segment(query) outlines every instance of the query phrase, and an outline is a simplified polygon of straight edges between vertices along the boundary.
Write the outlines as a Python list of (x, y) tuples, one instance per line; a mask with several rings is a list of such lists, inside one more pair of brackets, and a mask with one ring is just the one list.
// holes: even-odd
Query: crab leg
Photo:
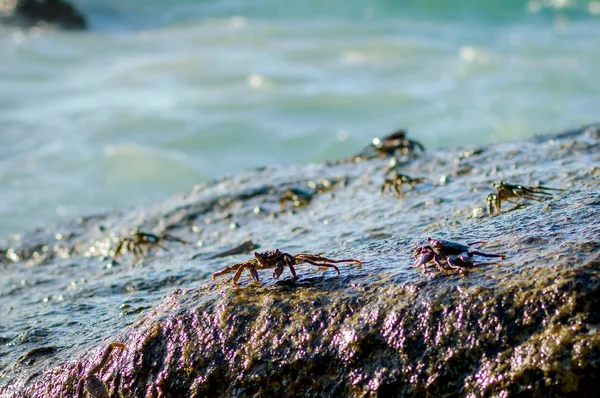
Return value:
[(501, 205), (502, 201), (510, 202), (516, 205), (510, 211), (518, 209), (524, 207), (525, 205), (521, 203), (508, 199), (512, 197), (540, 201), (547, 198), (545, 197), (537, 198), (533, 198), (526, 196), (520, 196), (516, 194), (509, 196), (501, 196), (494, 194), (489, 194), (486, 199), (488, 204), (488, 211), (490, 215), (494, 215), (495, 211), (498, 215), (501, 214)]
[(306, 253), (302, 253), (294, 256), (297, 261), (303, 261), (310, 262), (306, 260), (328, 263), (339, 263), (352, 262), (362, 266), (362, 261), (354, 259), (349, 259), (335, 260), (326, 258), (319, 255), (310, 254)]
[(340, 275), (339, 268), (331, 263), (338, 263), (351, 262), (359, 264), (357, 265), (362, 265), (362, 262), (359, 260), (352, 259), (334, 260), (323, 257), (319, 255), (313, 255), (305, 253), (301, 254), (295, 255), (295, 259), (300, 262), (306, 262), (313, 265), (318, 266), (333, 268), (337, 271), (338, 275)]
[(239, 288), (239, 286), (237, 282), (241, 276), (246, 267), (243, 263), (236, 272), (233, 277), (232, 282), (235, 287), (235, 288)]
[(142, 257), (143, 257), (143, 251), (141, 247), (141, 245), (135, 245), (132, 241), (131, 243), (133, 252), (135, 257), (138, 259)]
[(245, 269), (248, 269), (252, 277), (255, 281), (259, 282), (258, 272), (255, 267), (256, 265), (256, 259), (252, 259), (241, 263), (231, 265), (223, 269), (212, 274), (212, 279), (216, 281), (217, 277), (231, 272), (235, 270), (236, 272), (232, 280), (233, 283), (236, 288), (239, 288), (237, 282)]
[(514, 195), (518, 197), (530, 200), (541, 201), (551, 196), (551, 194), (546, 192), (535, 192), (531, 191), (527, 190), (529, 191), (518, 192), (520, 191), (513, 191)]
[(494, 195), (495, 204), (496, 208), (498, 214), (501, 214), (501, 211), (502, 201), (512, 202), (510, 203), (518, 204), (518, 202), (509, 199), (512, 198), (516, 198), (529, 199), (525, 197), (515, 193), (511, 191), (510, 194), (503, 193), (505, 194), (499, 193), (498, 195)]
[[(503, 199), (506, 201), (511, 203), (516, 205), (507, 211), (508, 212), (522, 208), (526, 207), (526, 204), (517, 202), (509, 199)], [(500, 212), (497, 213), (500, 214)]]
[(498, 198), (496, 194), (488, 194), (486, 197), (487, 206), (489, 214), (493, 215), (495, 211), (499, 214), (501, 213), (498, 210), (498, 205), (497, 200)]
[(550, 188), (541, 186), (535, 187), (528, 187), (520, 186), (518, 187), (524, 191), (524, 192), (534, 194), (548, 195), (552, 195), (551, 193), (545, 192), (544, 191), (548, 190), (552, 190), (563, 191), (565, 190), (554, 188)]
[(359, 260), (334, 260), (328, 259), (318, 255), (304, 254), (299, 254), (295, 256), (296, 260), (300, 262), (305, 262), (317, 266), (327, 267), (330, 268), (334, 268), (339, 275), (341, 274), (338, 267), (330, 263), (354, 262)]
[(220, 271), (215, 272), (212, 274), (212, 278), (215, 282), (216, 281), (216, 277), (229, 273), (235, 270), (238, 270), (242, 264), (243, 263), (241, 263), (237, 264), (231, 265), (227, 267)]
[(122, 253), (124, 241), (121, 241), (118, 245), (114, 253), (113, 257), (113, 261), (115, 261), (115, 263), (118, 256), (118, 255)]
[(505, 258), (505, 255), (503, 254), (495, 254), (487, 253), (480, 251), (476, 249), (473, 249), (468, 252), (469, 257), (472, 257), (472, 255), (477, 255), (485, 257), (494, 257)]
[[(298, 279), (297, 275), (296, 274), (295, 270), (292, 264), (291, 263), (289, 264), (288, 265), (290, 269), (290, 273), (291, 271), (294, 280)], [(339, 271), (338, 272), (339, 274)]]
[(157, 242), (153, 243), (153, 244), (166, 251), (169, 251), (168, 248), (162, 245)]
[(565, 191), (565, 189), (553, 188), (541, 186), (536, 186), (538, 187), (530, 187), (532, 188), (542, 190), (546, 190), (561, 191)]
[(448, 265), (451, 269), (455, 269), (462, 273), (463, 272), (467, 269), (474, 266), (474, 263), (464, 259), (459, 256), (458, 261), (462, 262), (462, 264), (457, 262), (450, 257), (445, 258), (448, 264)]
[[(314, 262), (310, 260), (305, 259), (301, 261), (317, 266), (333, 268), (337, 271), (338, 275), (340, 275), (340, 272), (338, 267), (332, 264)], [(294, 277), (295, 278), (296, 278), (295, 274)]]
[(488, 242), (486, 241), (476, 241), (474, 242), (469, 242), (468, 241), (467, 246), (470, 246), (480, 244), (485, 244)]
[(190, 242), (184, 240), (173, 235), (169, 234), (165, 234), (162, 239), (173, 242), (177, 242), (183, 244), (183, 245), (190, 244)]
[(216, 281), (216, 277), (229, 273), (235, 270), (237, 271), (239, 268), (249, 263), (253, 263), (254, 262), (253, 258), (252, 260), (248, 260), (242, 263), (239, 263), (231, 265), (223, 269), (212, 274), (212, 279)]
[[(457, 264), (454, 259), (448, 258), (448, 264), (454, 269), (464, 270), (470, 268), (483, 266), (494, 265), (498, 264), (498, 262), (473, 262), (467, 265), (465, 264), (466, 265)], [(463, 260), (458, 260), (461, 261)]]
[(501, 205), (502, 201), (500, 195), (494, 195), (493, 198), (493, 202), (491, 202), (495, 205), (497, 213), (500, 214), (501, 214)]
[(438, 254), (435, 254), (433, 258), (433, 261), (437, 266), (439, 270), (444, 271), (449, 269), (450, 268), (444, 265), (443, 266), (442, 260), (444, 260), (446, 259), (442, 256)]
[(256, 269), (253, 265), (249, 265), (248, 268), (250, 273), (252, 277), (256, 282), (260, 282), (257, 270)]

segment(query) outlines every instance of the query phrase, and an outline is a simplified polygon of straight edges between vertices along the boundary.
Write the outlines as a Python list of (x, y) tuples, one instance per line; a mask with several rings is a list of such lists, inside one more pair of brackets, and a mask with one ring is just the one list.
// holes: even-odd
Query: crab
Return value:
[(428, 237), (428, 245), (419, 247), (415, 250), (414, 255), (415, 259), (414, 264), (415, 267), (421, 266), (425, 269), (428, 263), (432, 261), (440, 271), (455, 270), (463, 272), (467, 269), (478, 266), (494, 264), (495, 263), (484, 263), (472, 261), (472, 256), (477, 255), (484, 257), (495, 257), (505, 259), (505, 254), (498, 254), (486, 253), (476, 249), (471, 248), (472, 245), (486, 243), (481, 241), (464, 244), (456, 242), (432, 238)]
[[(160, 244), (160, 242), (165, 241), (178, 242), (184, 244), (190, 243), (170, 234), (165, 234), (160, 236), (147, 232), (143, 232), (139, 228), (129, 236), (120, 239), (116, 249), (115, 248), (113, 259), (114, 263), (119, 255), (130, 251), (138, 259), (145, 256), (151, 247), (158, 247), (164, 250), (169, 251), (166, 247)], [(147, 247), (144, 252), (143, 247)]]
[(419, 152), (424, 152), (425, 150), (424, 146), (419, 142), (406, 138), (406, 130), (398, 130), (381, 139), (379, 138), (373, 138), (372, 145), (380, 157), (394, 156), (398, 152), (405, 155), (415, 156)]
[(87, 371), (86, 377), (80, 379), (77, 388), (77, 397), (79, 398), (83, 397), (83, 390), (84, 386), (89, 395), (94, 398), (108, 398), (109, 395), (105, 385), (96, 374), (105, 366), (109, 359), (111, 354), (115, 348), (126, 349), (125, 343), (112, 342), (106, 347), (99, 363), (88, 372)]
[(335, 184), (346, 184), (347, 180), (335, 180), (333, 181), (325, 179), (321, 179), (320, 181), (307, 181), (308, 189), (304, 189), (299, 187), (293, 187), (285, 190), (281, 195), (279, 200), (281, 211), (285, 209), (288, 202), (291, 202), (292, 208), (300, 208), (309, 204), (316, 195), (325, 193), (333, 189)]
[(282, 274), (286, 266), (289, 268), (294, 280), (298, 278), (295, 271), (294, 266), (304, 263), (322, 267), (333, 268), (340, 274), (339, 268), (333, 264), (342, 263), (355, 263), (362, 266), (362, 261), (354, 259), (334, 260), (323, 257), (317, 254), (304, 253), (293, 255), (282, 252), (278, 248), (269, 252), (254, 252), (254, 258), (240, 263), (231, 265), (223, 269), (212, 274), (212, 279), (215, 280), (219, 276), (235, 271), (232, 282), (235, 287), (239, 289), (238, 280), (247, 268), (255, 282), (259, 282), (258, 270), (267, 269), (273, 269), (273, 278), (276, 279)]
[(506, 183), (502, 181), (492, 183), (497, 192), (487, 195), (486, 199), (490, 215), (494, 215), (494, 212), (501, 215), (501, 204), (503, 200), (518, 204), (515, 209), (524, 206), (520, 204), (509, 199), (521, 199), (539, 201), (545, 200), (553, 195), (549, 191), (564, 191), (561, 189), (544, 187), (542, 186), (525, 186)]
[(391, 176), (391, 178), (384, 179), (381, 189), (382, 195), (386, 189), (394, 191), (398, 197), (402, 196), (404, 192), (402, 191), (401, 186), (404, 184), (409, 185), (412, 189), (416, 185), (426, 182), (426, 178), (413, 178), (407, 175), (394, 172)]
[(290, 188), (285, 191), (279, 199), (281, 210), (285, 208), (287, 202), (291, 202), (294, 208), (300, 208), (310, 203), (314, 195), (314, 192), (309, 191), (298, 188)]

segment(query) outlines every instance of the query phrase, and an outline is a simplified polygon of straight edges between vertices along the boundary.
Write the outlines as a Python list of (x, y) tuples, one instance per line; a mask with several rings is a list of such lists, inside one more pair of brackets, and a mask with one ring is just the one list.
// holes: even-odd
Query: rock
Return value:
[(0, 19), (2, 23), (14, 24), (28, 27), (32, 26), (47, 25), (55, 26), (62, 29), (77, 30), (85, 29), (87, 25), (83, 14), (70, 4), (60, 0), (18, 0), (14, 2), (9, 2), (4, 5), (0, 5), (0, 15), (4, 14)]
[[(0, 351), (0, 393), (13, 397), (73, 396), (87, 383), (111, 396), (135, 397), (274, 396), (387, 396), (410, 395), (453, 396), (594, 396), (600, 360), (600, 192), (600, 131), (597, 125), (527, 141), (425, 153), (398, 166), (403, 174), (428, 179), (399, 197), (381, 190), (388, 159), (358, 158), (321, 165), (298, 165), (269, 168), (205, 184), (151, 209), (93, 217), (11, 238), (1, 246), (6, 262), (0, 300), (3, 309), (9, 299), (18, 309), (6, 312), (5, 329), (11, 350)], [(297, 267), (299, 278), (295, 283), (287, 271), (276, 281), (269, 270), (259, 271), (261, 285), (252, 283), (248, 273), (240, 278), (240, 290), (231, 286), (231, 273), (211, 282), (211, 273), (252, 257), (248, 254), (214, 257), (250, 239), (266, 251), (277, 247), (289, 253), (314, 252), (333, 258), (359, 258), (364, 266), (340, 265), (341, 275), (306, 264)], [(426, 244), (429, 236), (465, 242), (484, 240), (483, 251), (506, 254), (506, 259), (461, 273), (431, 269), (427, 272), (413, 267), (415, 247)], [(502, 215), (485, 216), (485, 199), (495, 181), (563, 188), (547, 200), (523, 202), (525, 208), (504, 206)], [(161, 236), (167, 232), (186, 241), (203, 243), (198, 247), (160, 240), (161, 247), (148, 245), (140, 262), (127, 252), (112, 266), (108, 259), (119, 237), (138, 227)], [(279, 198), (290, 188), (308, 189), (327, 178), (330, 190), (315, 192), (310, 202), (301, 208), (281, 209)], [(52, 356), (38, 356), (33, 364), (18, 361), (36, 346), (53, 346)], [(43, 281), (23, 277), (33, 267), (44, 271)], [(125, 348), (110, 352), (111, 345)]]

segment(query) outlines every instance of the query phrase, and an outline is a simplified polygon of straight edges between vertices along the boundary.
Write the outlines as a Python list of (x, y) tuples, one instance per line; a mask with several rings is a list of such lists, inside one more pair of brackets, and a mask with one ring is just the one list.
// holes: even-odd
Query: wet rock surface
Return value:
[[(600, 353), (600, 188), (600, 133), (597, 125), (522, 142), (427, 152), (395, 162), (397, 172), (427, 180), (398, 195), (381, 190), (390, 159), (366, 156), (327, 164), (272, 167), (208, 183), (151, 208), (98, 215), (8, 238), (0, 247), (2, 266), (0, 302), (4, 317), (0, 323), (0, 393), (7, 397), (91, 396), (87, 385), (112, 397), (241, 396), (265, 395), (364, 396), (412, 394), (436, 396), (594, 396)], [(239, 290), (231, 286), (232, 273), (210, 281), (211, 273), (251, 258), (255, 246), (293, 253), (321, 253), (331, 258), (358, 258), (364, 266), (340, 265), (341, 275), (306, 264), (296, 267), (300, 279), (292, 281), (288, 270), (276, 281), (269, 270), (259, 271), (261, 284), (252, 283), (249, 273), (242, 276)], [(507, 255), (504, 260), (463, 273), (413, 268), (413, 251), (430, 236), (464, 242), (484, 240), (483, 251)], [(521, 208), (508, 202), (499, 216), (487, 216), (485, 199), (495, 180), (531, 186), (541, 185), (564, 189), (543, 202), (529, 201)], [(166, 241), (145, 248), (140, 260), (128, 251), (111, 260), (120, 239), (139, 229), (161, 236), (169, 234), (191, 243)], [(280, 200), (292, 188), (312, 195), (298, 207)]]
[(25, 27), (42, 26), (48, 25), (63, 29), (72, 30), (81, 30), (86, 28), (86, 20), (82, 13), (69, 3), (61, 0), (16, 0), (12, 1), (0, 2), (0, 24), (17, 25)]

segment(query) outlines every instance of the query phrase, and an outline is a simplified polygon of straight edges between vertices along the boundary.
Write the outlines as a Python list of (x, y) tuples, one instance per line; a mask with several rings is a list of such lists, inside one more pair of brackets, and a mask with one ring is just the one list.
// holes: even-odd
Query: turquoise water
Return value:
[(91, 31), (81, 33), (0, 28), (0, 236), (89, 213), (147, 205), (203, 181), (265, 165), (321, 161), (355, 154), (374, 138), (402, 127), (429, 148), (507, 141), (597, 121), (600, 99), (600, 1), (403, 1), (307, 1), (301, 2), (220, 0), (216, 1), (80, 1), (76, 3), (90, 19)]

